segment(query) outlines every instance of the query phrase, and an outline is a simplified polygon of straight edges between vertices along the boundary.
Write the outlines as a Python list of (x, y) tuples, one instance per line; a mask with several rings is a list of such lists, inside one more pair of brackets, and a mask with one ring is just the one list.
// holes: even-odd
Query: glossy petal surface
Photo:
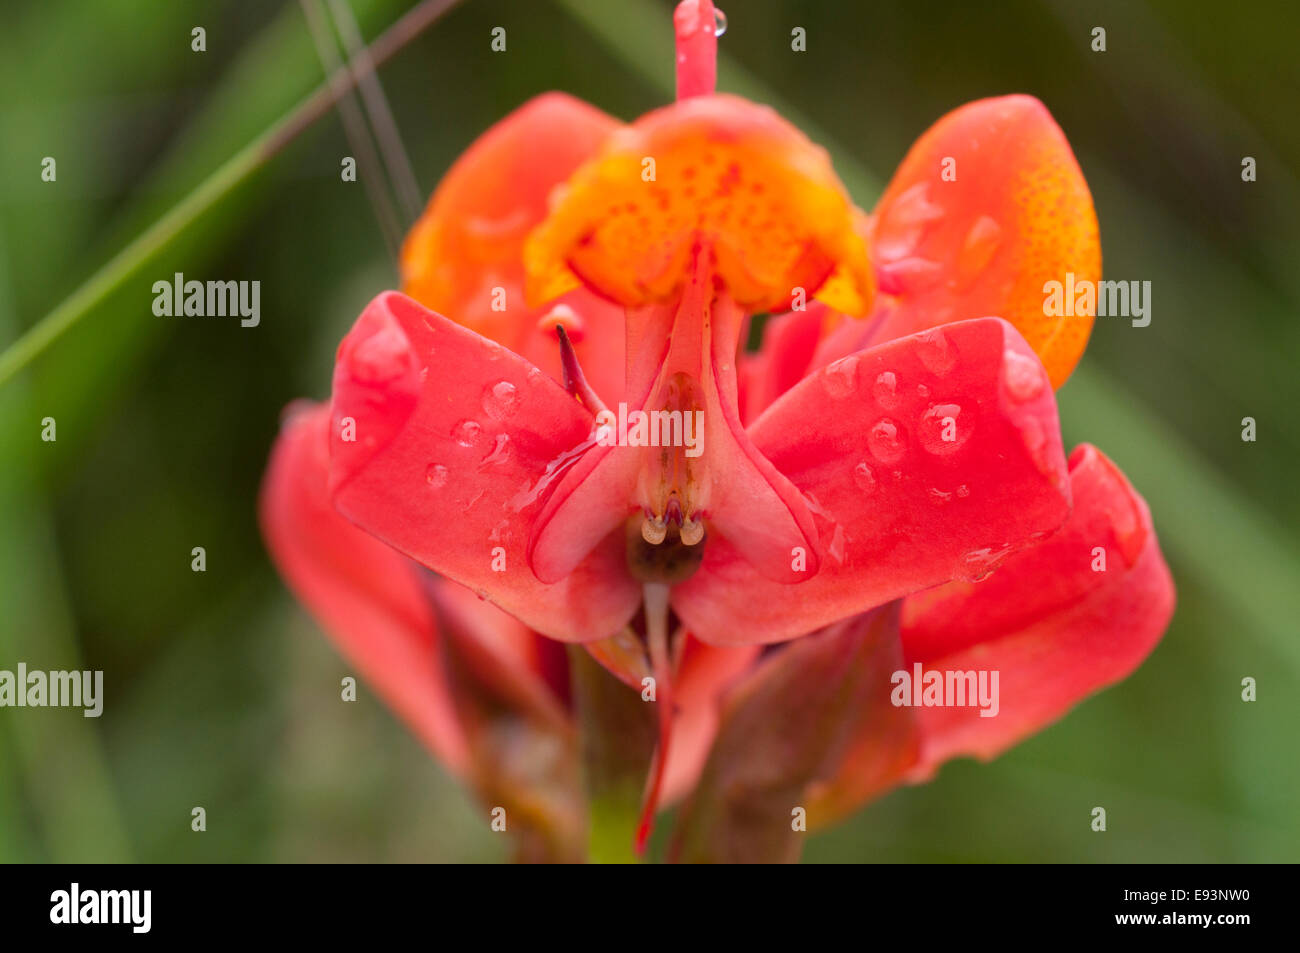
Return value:
[(986, 574), (1003, 558), (1056, 530), (1068, 515), (1069, 491), (1054, 398), (1041, 365), (1015, 330), (999, 319), (980, 319), (914, 335), (847, 357), (799, 383), (761, 416), (748, 430), (756, 448), (804, 495), (818, 522), (821, 570), (795, 588), (763, 580), (725, 539), (711, 542), (699, 572), (673, 591), (673, 606), (692, 632), (707, 642), (726, 643), (742, 638), (779, 642), (937, 583)]
[[(553, 381), (517, 355), (425, 309), (403, 295), (388, 292), (372, 302), (339, 348), (332, 405), (331, 484), (336, 506), (353, 521), (426, 566), (480, 593), (537, 631), (568, 642), (604, 638), (620, 630), (635, 610), (640, 593), (626, 572), (622, 536), (602, 541), (564, 580), (547, 586), (532, 573), (524, 554), (538, 509), (556, 481), (578, 456), (592, 431), (592, 416)], [(349, 420), (356, 431), (349, 441)]]

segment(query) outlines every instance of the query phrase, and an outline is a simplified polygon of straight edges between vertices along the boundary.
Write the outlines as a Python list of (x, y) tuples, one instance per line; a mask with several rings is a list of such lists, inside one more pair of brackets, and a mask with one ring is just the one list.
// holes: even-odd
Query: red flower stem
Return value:
[(713, 0), (681, 0), (674, 13), (674, 23), (676, 38), (676, 94), (678, 100), (714, 93), (716, 84), (717, 27)]

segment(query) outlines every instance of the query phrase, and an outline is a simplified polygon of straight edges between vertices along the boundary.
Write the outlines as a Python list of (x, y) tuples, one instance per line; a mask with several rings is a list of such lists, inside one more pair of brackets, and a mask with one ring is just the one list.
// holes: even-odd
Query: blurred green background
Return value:
[[(1096, 197), (1107, 277), (1152, 281), (1152, 325), (1100, 318), (1085, 362), (1059, 396), (1068, 444), (1093, 441), (1119, 462), (1149, 502), (1180, 592), (1177, 616), (1162, 644), (1137, 673), (993, 764), (953, 763), (930, 786), (897, 791), (838, 828), (811, 837), (805, 860), (1182, 861), (1300, 860), (1300, 506), (1293, 480), (1299, 455), (1300, 135), (1296, 5), (1206, 2), (811, 3), (735, 0), (721, 47), (720, 87), (772, 103), (829, 149), (858, 203), (868, 209), (910, 142), (944, 112), (974, 98), (1020, 90), (1042, 97), (1068, 135)], [(254, 497), (282, 407), (296, 396), (327, 397), (334, 347), (366, 301), (397, 278), (365, 189), (339, 182), (339, 156), (354, 154), (333, 111), (196, 221), (0, 391), (0, 667), (105, 669), (107, 704), (99, 721), (70, 710), (0, 710), (0, 860), (498, 860), (507, 853), (476, 807), (367, 691), (356, 705), (339, 704), (338, 680), (349, 672), (270, 568), (255, 523)], [(302, 8), (291, 3), (48, 0), (9, 5), (0, 46), (0, 349), (56, 306), (126, 243), (323, 81)], [(479, 131), (534, 94), (558, 87), (627, 120), (671, 98), (670, 5), (660, 0), (465, 0), (379, 73), (424, 195)], [(261, 327), (243, 330), (236, 320), (153, 317), (152, 282), (181, 270), (189, 276), (261, 280)], [(350, 0), (368, 41), (411, 5), (393, 0)], [(40, 182), (40, 159), (57, 157), (58, 183)], [(1107, 807), (1109, 831), (1089, 831), (1092, 806)], [(790, 52), (791, 27), (806, 27), (808, 52)], [(207, 808), (208, 832), (190, 832), (193, 805)], [(207, 548), (207, 573), (190, 572), (190, 549)], [(1258, 679), (1258, 702), (1240, 701), (1242, 677)], [(207, 53), (190, 51), (191, 27), (206, 27)], [(1257, 158), (1258, 182), (1241, 182), (1241, 158)], [(507, 52), (489, 50), (492, 27), (507, 28)], [(1242, 417), (1258, 420), (1258, 442), (1241, 442)], [(39, 440), (44, 416), (57, 418), (57, 443)], [(1089, 49), (1093, 26), (1107, 29), (1107, 52)]]

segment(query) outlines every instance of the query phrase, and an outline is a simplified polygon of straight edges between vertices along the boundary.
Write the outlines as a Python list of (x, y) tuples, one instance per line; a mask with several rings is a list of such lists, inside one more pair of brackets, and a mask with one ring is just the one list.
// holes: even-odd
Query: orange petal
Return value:
[(575, 173), (550, 215), (524, 247), (530, 300), (547, 300), (582, 284), (626, 306), (673, 302), (681, 294), (698, 245), (712, 249), (717, 276), (733, 299), (747, 312), (786, 309), (800, 287), (806, 296), (817, 295), (847, 313), (864, 314), (872, 301), (872, 281), (863, 238), (853, 228), (855, 212), (825, 153), (770, 109), (733, 96), (700, 96), (656, 110), (610, 138), (601, 153)]
[(972, 102), (944, 116), (912, 146), (874, 212), (873, 253), (882, 292), (897, 295), (874, 339), (878, 342), (944, 323), (990, 315), (1012, 322), (1043, 361), (1056, 388), (1070, 375), (1086, 345), (1093, 322), (1092, 315), (1046, 316), (1044, 283), (1065, 280), (1069, 271), (1079, 280), (1100, 280), (1101, 257), (1096, 216), (1088, 187), (1066, 138), (1042, 103), (1030, 96), (1015, 95)]
[[(403, 291), (433, 310), (450, 315), (480, 333), (484, 332), (462, 315), (466, 301), (487, 284), (522, 284), (522, 246), (529, 232), (545, 217), (550, 189), (567, 178), (620, 124), (595, 108), (562, 93), (548, 93), (531, 100), (483, 134), (452, 166), (404, 243), (401, 260)], [(490, 318), (489, 296), (485, 294), (473, 317)]]
[(549, 308), (529, 309), (524, 298), (523, 244), (530, 231), (546, 217), (550, 190), (566, 180), (621, 123), (569, 95), (551, 92), (529, 101), (483, 134), (452, 166), (404, 243), (401, 260), (402, 290), (425, 306), (518, 353), (559, 380), (559, 347), (554, 325), (564, 324), (596, 389), (606, 400), (617, 400), (623, 388), (623, 310), (582, 288)]

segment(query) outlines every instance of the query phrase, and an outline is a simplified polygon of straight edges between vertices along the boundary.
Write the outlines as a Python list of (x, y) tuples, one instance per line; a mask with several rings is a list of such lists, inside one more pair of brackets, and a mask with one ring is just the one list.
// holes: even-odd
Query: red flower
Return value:
[[(750, 776), (756, 745), (777, 745), (776, 767), (826, 821), (898, 781), (921, 779), (954, 754), (994, 755), (1132, 669), (1154, 645), (1172, 613), (1173, 591), (1145, 506), (1110, 462), (1089, 446), (1063, 457), (1054, 393), (1083, 353), (1092, 317), (1045, 317), (1044, 281), (1100, 277), (1100, 254), (1090, 194), (1064, 137), (1040, 102), (1020, 95), (970, 104), (943, 119), (915, 145), (870, 218), (854, 209), (822, 151), (768, 109), (712, 92), (713, 5), (687, 0), (678, 7), (679, 101), (625, 127), (558, 93), (535, 100), (489, 131), (452, 169), (403, 249), (404, 294), (385, 292), (368, 306), (339, 348), (330, 413), (290, 424), (269, 472), (262, 512), (273, 554), (300, 594), (433, 748), (454, 767), (474, 758), (438, 656), (431, 604), (457, 621), (459, 650), (515, 708), (564, 732), (569, 703), (550, 639), (593, 644), (592, 655), (633, 686), (652, 669), (660, 681), (661, 744), (646, 803), (652, 813), (664, 773), (673, 794), (693, 786), (713, 735), (719, 693), (742, 670), (682, 835), (687, 853), (702, 841), (691, 819), (718, 816), (716, 801), (773, 785)], [(888, 705), (888, 673), (913, 665), (1000, 669), (1001, 713)], [(758, 355), (742, 354), (750, 314), (788, 311), (768, 323)], [(757, 645), (805, 637), (758, 660)], [(626, 429), (635, 414), (660, 429)], [(900, 613), (870, 610), (906, 597)]]

